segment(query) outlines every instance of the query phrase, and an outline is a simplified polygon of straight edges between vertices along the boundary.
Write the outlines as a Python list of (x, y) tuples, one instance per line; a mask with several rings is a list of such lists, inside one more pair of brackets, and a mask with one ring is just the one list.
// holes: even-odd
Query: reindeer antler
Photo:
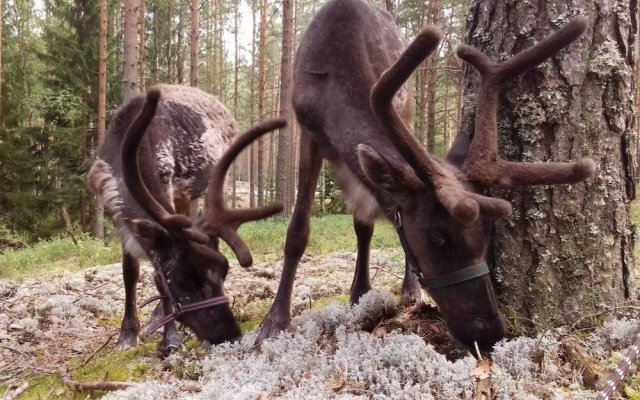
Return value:
[(154, 116), (161, 94), (159, 88), (151, 88), (148, 92), (142, 109), (128, 128), (123, 141), (121, 151), (121, 157), (123, 169), (123, 177), (128, 190), (146, 212), (165, 229), (186, 239), (194, 242), (206, 244), (208, 240), (207, 236), (193, 228), (193, 221), (187, 216), (168, 211), (165, 207), (158, 202), (150, 192), (141, 176), (137, 154), (139, 145), (146, 130)]
[(207, 192), (208, 196), (206, 222), (203, 228), (207, 234), (222, 238), (233, 250), (241, 266), (246, 267), (252, 264), (251, 254), (247, 246), (236, 231), (242, 223), (266, 218), (282, 211), (283, 207), (279, 202), (268, 206), (245, 209), (230, 209), (225, 206), (224, 197), (224, 181), (227, 170), (238, 154), (252, 142), (261, 136), (273, 130), (286, 126), (286, 119), (276, 119), (256, 125), (243, 135), (238, 136), (234, 143), (230, 146), (215, 166), (212, 172)]
[(495, 64), (484, 54), (478, 50), (467, 45), (459, 46), (457, 53), (460, 58), (470, 63), (480, 72), (481, 80), (477, 98), (474, 136), (463, 169), (468, 174), (468, 179), (486, 187), (494, 185), (511, 186), (515, 185), (560, 184), (579, 182), (591, 176), (595, 170), (595, 163), (589, 158), (579, 160), (575, 162), (533, 163), (504, 161), (498, 156), (497, 145), (497, 105), (500, 86), (506, 80), (538, 65), (554, 55), (577, 39), (586, 29), (588, 21), (584, 16), (577, 16), (560, 29), (535, 46), (529, 48), (499, 64)]
[(393, 65), (384, 72), (373, 88), (371, 94), (371, 106), (379, 124), (384, 128), (383, 130), (408, 163), (413, 167), (420, 178), (425, 182), (430, 181), (433, 185), (440, 202), (458, 222), (465, 224), (472, 223), (478, 217), (480, 207), (497, 216), (508, 215), (512, 211), (509, 203), (503, 200), (490, 198), (468, 192), (458, 181), (454, 175), (444, 168), (427, 153), (411, 133), (407, 126), (398, 115), (392, 104), (393, 97), (414, 71), (436, 48), (442, 36), (437, 28), (428, 26), (424, 28)]

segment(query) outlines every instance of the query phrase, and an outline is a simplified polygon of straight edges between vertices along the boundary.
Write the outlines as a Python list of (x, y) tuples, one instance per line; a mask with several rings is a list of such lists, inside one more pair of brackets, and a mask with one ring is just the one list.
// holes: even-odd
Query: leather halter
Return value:
[(433, 277), (425, 277), (418, 267), (417, 261), (409, 246), (403, 229), (402, 220), (399, 207), (387, 212), (387, 217), (391, 219), (399, 236), (401, 244), (413, 273), (417, 276), (420, 283), (423, 288), (428, 289), (440, 288), (455, 285), (461, 283), (486, 275), (490, 273), (488, 266), (484, 261), (478, 264), (470, 266), (454, 272)]
[(189, 312), (205, 309), (220, 305), (228, 304), (229, 300), (227, 296), (222, 295), (194, 303), (183, 305), (175, 298), (169, 286), (168, 281), (162, 268), (160, 267), (155, 267), (155, 273), (157, 277), (159, 277), (162, 288), (165, 295), (160, 295), (151, 297), (140, 305), (141, 308), (154, 301), (162, 299), (167, 299), (171, 302), (174, 312), (153, 323), (147, 327), (147, 333), (150, 334), (154, 332), (161, 327), (170, 322), (176, 320), (180, 321), (182, 316)]

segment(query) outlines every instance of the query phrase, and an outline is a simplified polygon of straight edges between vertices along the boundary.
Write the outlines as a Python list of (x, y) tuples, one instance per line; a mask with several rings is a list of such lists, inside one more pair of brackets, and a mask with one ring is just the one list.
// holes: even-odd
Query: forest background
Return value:
[[(291, 120), (290, 85), (286, 84), (291, 73), (292, 54), (309, 21), (323, 2), (315, 0), (137, 0), (0, 0), (1, 31), (0, 44), (0, 249), (62, 234), (93, 231), (96, 236), (103, 237), (102, 215), (86, 185), (86, 175), (95, 157), (109, 120), (130, 93), (143, 92), (155, 83), (170, 83), (196, 86), (218, 97), (233, 113), (242, 131), (257, 122), (281, 115)], [(445, 35), (439, 51), (420, 67), (413, 79), (416, 102), (415, 123), (420, 140), (432, 154), (444, 155), (460, 123), (463, 94), (463, 71), (461, 61), (453, 55), (464, 34), (468, 0), (395, 1), (373, 2), (393, 15), (409, 40), (427, 23), (438, 25)], [(264, 139), (237, 160), (229, 185), (234, 187), (229, 203), (261, 204), (278, 199), (291, 209), (296, 179), (298, 129), (293, 123), (290, 129)], [(340, 213), (345, 209), (334, 182), (332, 169), (325, 165), (318, 193), (317, 214)], [(246, 191), (243, 196), (236, 187), (236, 179)]]

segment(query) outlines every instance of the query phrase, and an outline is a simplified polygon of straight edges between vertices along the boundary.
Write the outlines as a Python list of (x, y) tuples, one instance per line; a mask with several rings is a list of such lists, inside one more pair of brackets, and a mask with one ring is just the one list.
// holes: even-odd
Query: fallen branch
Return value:
[(13, 400), (17, 398), (23, 393), (26, 391), (29, 386), (28, 382), (25, 381), (25, 382), (15, 389), (6, 394), (3, 400)]
[(103, 381), (93, 382), (80, 382), (72, 380), (68, 377), (60, 373), (60, 377), (64, 385), (68, 386), (76, 390), (85, 391), (112, 391), (126, 389), (135, 385), (134, 382)]

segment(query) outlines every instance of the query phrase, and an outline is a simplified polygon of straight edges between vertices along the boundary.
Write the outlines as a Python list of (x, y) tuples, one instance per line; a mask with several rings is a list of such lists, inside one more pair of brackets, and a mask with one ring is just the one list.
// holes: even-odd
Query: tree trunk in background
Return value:
[[(260, 29), (259, 38), (259, 46), (258, 50), (259, 54), (258, 95), (258, 121), (262, 121), (265, 117), (266, 85), (266, 63), (267, 41), (267, 30), (268, 0), (262, 0)], [(258, 144), (257, 157), (257, 205), (260, 206), (264, 205), (265, 174), (264, 155), (265, 149), (264, 136), (257, 140)]]
[(0, 0), (0, 128), (2, 128), (4, 124), (3, 120), (2, 101), (2, 88), (3, 76), (2, 71), (3, 73), (2, 62), (2, 48), (3, 50), (2, 41), (2, 33), (4, 24), (3, 13), (3, 0)]
[[(101, 147), (104, 141), (106, 120), (106, 85), (107, 49), (107, 18), (108, 12), (107, 0), (100, 0), (99, 9), (99, 52), (98, 75), (98, 99), (97, 122), (97, 139), (95, 147), (96, 153)], [(104, 209), (102, 203), (94, 196), (93, 205), (93, 209), (92, 234), (97, 238), (104, 239), (104, 227), (103, 223), (104, 215)]]
[(182, 2), (178, 2), (178, 25), (176, 28), (177, 35), (176, 52), (176, 60), (177, 84), (184, 84), (185, 80), (184, 73), (184, 63), (183, 48), (184, 16), (184, 6)]
[(223, 0), (217, 0), (218, 8), (217, 18), (218, 22), (217, 23), (218, 28), (217, 39), (218, 46), (216, 48), (215, 52), (219, 54), (218, 61), (219, 78), (218, 81), (220, 86), (217, 94), (220, 100), (225, 104), (227, 100), (226, 93), (226, 69), (225, 64), (226, 60), (224, 48), (224, 26), (225, 8)]
[[(239, 75), (239, 46), (238, 42), (239, 28), (239, 4), (236, 2), (234, 9), (234, 85), (233, 106), (234, 118), (238, 119), (238, 105), (239, 89), (238, 85)], [(232, 203), (231, 201), (232, 208), (236, 208), (237, 184), (237, 163), (235, 160), (232, 165)]]
[[(255, 77), (256, 55), (256, 50), (255, 46), (256, 40), (257, 25), (256, 16), (256, 6), (257, 0), (251, 0), (252, 10), (252, 35), (251, 70), (252, 70), (250, 82), (250, 91), (251, 93), (250, 97), (251, 125), (253, 125), (255, 121)], [(249, 165), (250, 207), (255, 207), (257, 172), (257, 145), (254, 141), (250, 147)]]
[[(541, 331), (560, 324), (589, 324), (594, 322), (584, 316), (598, 315), (602, 304), (613, 306), (637, 299), (633, 276), (633, 227), (629, 219), (629, 203), (635, 196), (634, 174), (635, 140), (633, 136), (633, 75), (637, 10), (635, 1), (603, 2), (595, 0), (508, 2), (476, 0), (471, 2), (467, 42), (485, 52), (494, 60), (516, 53), (538, 42), (567, 21), (568, 16), (583, 14), (591, 23), (584, 36), (552, 60), (507, 83), (501, 93), (498, 119), (500, 148), (505, 159), (528, 161), (566, 161), (585, 156), (593, 157), (597, 165), (595, 177), (587, 182), (574, 185), (529, 187), (510, 191), (493, 190), (491, 194), (511, 200), (514, 210), (513, 215), (497, 223), (493, 249), (494, 269), (502, 311), (524, 331)], [(467, 66), (465, 78), (465, 106), (462, 124), (462, 132), (471, 132), (474, 98), (478, 74)]]
[(139, 86), (141, 92), (145, 92), (146, 88), (146, 20), (146, 0), (139, 0), (139, 29), (138, 33), (140, 46), (139, 49), (139, 58), (138, 62), (139, 66)]
[(198, 87), (199, 75), (199, 35), (200, 29), (199, 6), (199, 0), (191, 0), (191, 22), (190, 55), (190, 86), (194, 87)]
[[(426, 91), (426, 129), (427, 151), (431, 154), (435, 154), (436, 142), (436, 95), (438, 75), (438, 69), (439, 51), (435, 51), (425, 62), (425, 68), (427, 76)], [(441, 4), (440, 0), (430, 0), (429, 5), (427, 23), (432, 25), (439, 26), (441, 19)]]
[(124, 44), (123, 49), (124, 54), (123, 77), (124, 82), (123, 89), (123, 96), (125, 101), (137, 94), (137, 48), (136, 44), (137, 32), (137, 0), (125, 0), (124, 5), (124, 29), (123, 40)]
[(286, 119), (288, 123), (286, 127), (280, 130), (278, 137), (278, 141), (276, 175), (276, 187), (275, 189), (276, 201), (282, 203), (284, 207), (283, 216), (289, 216), (293, 205), (293, 199), (289, 185), (295, 185), (294, 179), (289, 175), (291, 159), (291, 154), (290, 150), (293, 124), (291, 100), (292, 63), (293, 53), (293, 29), (294, 23), (293, 18), (294, 0), (283, 0), (283, 10), (282, 29), (283, 33), (282, 46), (280, 82), (280, 117)]

